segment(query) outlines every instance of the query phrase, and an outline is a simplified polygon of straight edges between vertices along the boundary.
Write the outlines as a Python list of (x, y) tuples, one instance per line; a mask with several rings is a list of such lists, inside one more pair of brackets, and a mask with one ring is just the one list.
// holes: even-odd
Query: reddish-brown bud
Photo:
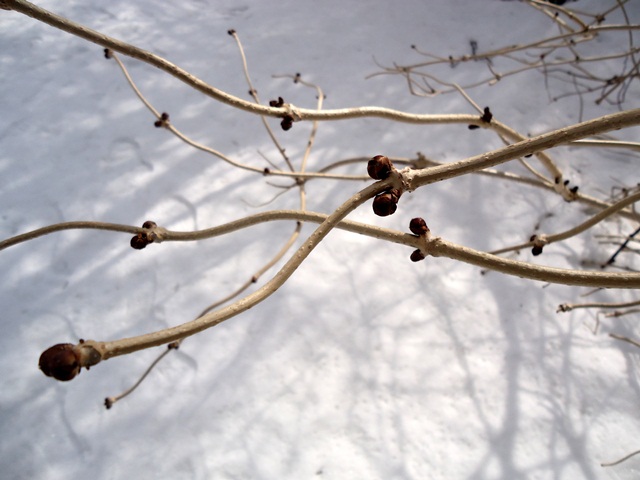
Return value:
[(538, 245), (532, 247), (532, 255), (535, 256), (541, 255), (543, 251), (543, 247)]
[(73, 344), (56, 344), (43, 352), (40, 357), (39, 362), (39, 367), (45, 375), (52, 377), (60, 381), (67, 381), (71, 380), (80, 373), (81, 366), (78, 352), (76, 348)]
[(143, 223), (142, 228), (149, 229), (155, 228), (157, 225), (155, 222), (151, 221), (148, 220)]
[(425, 259), (425, 256), (421, 250), (417, 249), (413, 251), (410, 257), (411, 261), (413, 262), (417, 262)]
[(278, 97), (278, 99), (276, 100), (270, 100), (269, 105), (272, 107), (276, 107), (278, 108), (283, 106), (284, 105), (284, 101), (282, 97)]
[(142, 233), (139, 233), (131, 239), (130, 244), (132, 248), (140, 250), (145, 248), (151, 242), (148, 237), (146, 233), (140, 232)]
[(411, 220), (409, 228), (411, 232), (418, 236), (426, 234), (429, 230), (424, 219), (420, 217), (416, 217)]
[(289, 115), (287, 115), (282, 119), (281, 124), (281, 128), (285, 131), (287, 131), (291, 129), (294, 121), (293, 117)]
[(163, 112), (158, 120), (154, 122), (154, 126), (158, 128), (163, 127), (167, 127), (169, 123), (169, 114), (165, 112)]
[(383, 155), (377, 155), (372, 158), (368, 163), (367, 167), (367, 171), (370, 177), (376, 180), (383, 180), (389, 177), (393, 168), (393, 165), (389, 158)]
[(394, 214), (397, 208), (398, 197), (394, 194), (390, 192), (386, 192), (388, 193), (383, 193), (375, 197), (373, 203), (373, 210), (376, 215), (381, 216), (388, 216)]

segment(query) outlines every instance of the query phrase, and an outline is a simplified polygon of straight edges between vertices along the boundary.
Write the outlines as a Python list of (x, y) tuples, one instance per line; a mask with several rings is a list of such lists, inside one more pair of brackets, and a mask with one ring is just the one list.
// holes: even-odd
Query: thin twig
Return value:
[(609, 336), (615, 339), (623, 341), (640, 348), (640, 343), (636, 341), (625, 336), (618, 335), (610, 332)]
[(640, 300), (636, 301), (622, 303), (618, 302), (613, 303), (601, 302), (596, 302), (576, 304), (571, 304), (567, 303), (559, 305), (557, 312), (567, 312), (571, 311), (575, 309), (598, 308), (625, 308), (640, 305)]
[(629, 459), (636, 455), (640, 454), (640, 450), (636, 450), (638, 451), (633, 452), (618, 460), (611, 462), (605, 463), (601, 463), (602, 468), (603, 467), (608, 467), (617, 465), (624, 462)]
[[(605, 209), (599, 212), (580, 224), (563, 232), (551, 235), (536, 235), (537, 239), (543, 239), (543, 243), (546, 245), (568, 239), (585, 231), (602, 221), (615, 214), (624, 208), (636, 202), (640, 201), (640, 192), (625, 198)], [(534, 245), (537, 241), (530, 241), (514, 246), (508, 247), (493, 251), (492, 254), (499, 254), (511, 251), (520, 250)], [(639, 228), (632, 236), (640, 232)], [(620, 249), (624, 248), (628, 242), (627, 242)]]

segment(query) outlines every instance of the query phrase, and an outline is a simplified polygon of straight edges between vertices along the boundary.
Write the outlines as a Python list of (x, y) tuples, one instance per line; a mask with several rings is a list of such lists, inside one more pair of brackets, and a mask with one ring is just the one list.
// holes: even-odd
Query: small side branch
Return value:
[(640, 450), (636, 450), (638, 451), (633, 452), (618, 460), (611, 462), (605, 463), (601, 463), (602, 468), (603, 467), (608, 467), (615, 466), (622, 463), (636, 455), (640, 454)]
[(640, 343), (636, 341), (625, 336), (618, 335), (616, 334), (611, 333), (608, 335), (612, 338), (623, 341), (630, 344), (640, 348)]

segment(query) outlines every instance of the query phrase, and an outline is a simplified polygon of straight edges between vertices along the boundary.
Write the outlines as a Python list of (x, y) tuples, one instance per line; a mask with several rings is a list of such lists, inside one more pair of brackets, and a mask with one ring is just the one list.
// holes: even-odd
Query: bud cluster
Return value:
[(543, 238), (543, 236), (534, 235), (530, 237), (530, 242), (534, 243), (531, 251), (533, 256), (539, 256), (543, 251), (543, 246), (547, 243), (545, 238)]
[[(409, 228), (412, 233), (418, 236), (426, 236), (430, 231), (424, 219), (420, 217), (415, 217), (410, 222)], [(420, 261), (425, 259), (425, 254), (419, 249), (415, 249), (412, 253), (410, 257), (411, 261), (416, 262)]]
[[(402, 193), (402, 191), (396, 188), (393, 188), (379, 194), (374, 198), (373, 205), (373, 210), (376, 215), (381, 216), (388, 216), (393, 214), (397, 209), (397, 204)], [(376, 155), (368, 162), (367, 169), (368, 175), (375, 180), (385, 180), (396, 170), (389, 158), (383, 155)]]
[(169, 114), (165, 112), (163, 112), (160, 117), (159, 119), (154, 122), (154, 126), (157, 128), (166, 128), (169, 124)]
[(144, 249), (148, 244), (153, 243), (154, 239), (154, 235), (150, 231), (158, 226), (154, 221), (145, 221), (142, 226), (142, 228), (149, 231), (140, 232), (131, 238), (130, 244), (132, 248), (139, 250)]

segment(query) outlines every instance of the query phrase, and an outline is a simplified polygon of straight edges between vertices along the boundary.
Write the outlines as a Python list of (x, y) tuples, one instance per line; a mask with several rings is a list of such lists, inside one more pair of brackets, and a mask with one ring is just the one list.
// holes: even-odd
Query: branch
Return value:
[(608, 335), (612, 338), (626, 342), (639, 348), (640, 348), (640, 343), (627, 337), (611, 333)]
[(109, 358), (180, 340), (212, 327), (249, 309), (266, 299), (279, 289), (315, 248), (338, 223), (352, 211), (370, 198), (388, 189), (394, 182), (390, 180), (373, 183), (357, 193), (345, 202), (318, 227), (274, 277), (261, 288), (236, 302), (219, 310), (212, 312), (187, 323), (160, 331), (125, 339), (108, 342), (83, 341), (77, 346), (71, 346), (77, 353), (78, 362), (79, 366), (89, 367)]
[(439, 115), (413, 114), (376, 106), (326, 110), (304, 109), (286, 103), (281, 107), (272, 107), (255, 104), (221, 91), (163, 58), (147, 51), (108, 36), (55, 14), (24, 0), (4, 0), (4, 7), (21, 13), (66, 32), (156, 67), (204, 94), (220, 102), (241, 110), (260, 115), (281, 118), (289, 115), (294, 121), (311, 120), (324, 121), (371, 117), (384, 118), (401, 122), (419, 124), (469, 124), (480, 125), (481, 121), (477, 116), (460, 114)]
[(640, 454), (640, 450), (631, 453), (616, 461), (611, 462), (607, 463), (601, 463), (602, 468), (603, 467), (608, 467), (617, 465), (624, 462), (629, 459), (636, 455)]
[[(160, 243), (164, 241), (197, 241), (216, 237), (240, 230), (255, 225), (271, 221), (286, 220), (291, 220), (303, 222), (321, 223), (327, 220), (328, 215), (314, 212), (294, 210), (274, 210), (256, 214), (218, 226), (202, 230), (185, 232), (172, 231), (161, 228), (154, 232), (156, 238), (155, 243)], [(0, 250), (46, 235), (61, 231), (79, 229), (91, 229), (138, 234), (149, 230), (144, 228), (125, 225), (97, 222), (77, 221), (60, 223), (15, 236), (0, 242)], [(384, 228), (348, 220), (341, 220), (334, 227), (340, 229), (399, 244), (417, 247), (410, 235)]]
[(584, 308), (626, 308), (635, 306), (640, 305), (640, 300), (628, 302), (620, 303), (596, 302), (576, 304), (571, 304), (567, 303), (559, 305), (556, 312), (567, 312), (571, 311), (575, 309)]
[(640, 201), (640, 192), (629, 196), (601, 211), (596, 214), (582, 223), (563, 232), (551, 235), (541, 234), (535, 235), (535, 239), (515, 246), (503, 248), (492, 252), (494, 254), (498, 254), (521, 249), (536, 245), (543, 246), (570, 238), (583, 232), (609, 217), (617, 213), (625, 207), (634, 203)]
[(454, 244), (439, 237), (430, 238), (420, 247), (424, 254), (434, 256), (443, 256), (481, 267), (507, 274), (533, 280), (576, 286), (586, 286), (606, 288), (620, 288), (635, 289), (640, 288), (640, 273), (614, 273), (598, 271), (589, 271), (569, 270), (532, 264), (525, 262), (509, 259), (482, 252), (466, 247)]
[(640, 125), (640, 108), (602, 116), (598, 118), (560, 129), (519, 142), (509, 146), (450, 164), (413, 171), (407, 171), (405, 175), (409, 185), (409, 190), (414, 190), (421, 186), (441, 181), (494, 166), (522, 156), (528, 155), (557, 146), (562, 145), (587, 137), (613, 130)]
[(0, 241), (0, 250), (4, 249), (17, 244), (29, 241), (42, 236), (61, 231), (69, 230), (84, 229), (102, 230), (127, 233), (136, 234), (141, 233), (144, 229), (137, 227), (125, 225), (109, 223), (88, 221), (73, 221), (60, 223), (44, 227)]

